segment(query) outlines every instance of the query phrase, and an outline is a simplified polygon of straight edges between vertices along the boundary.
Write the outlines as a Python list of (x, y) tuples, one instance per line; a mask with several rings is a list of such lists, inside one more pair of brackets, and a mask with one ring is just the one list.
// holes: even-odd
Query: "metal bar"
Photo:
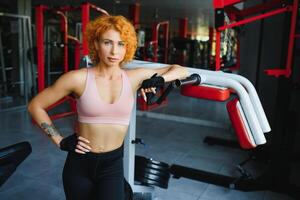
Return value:
[(60, 11), (56, 11), (56, 15), (57, 13), (61, 18), (61, 22), (60, 20), (61, 26), (61, 30), (63, 33), (64, 54), (63, 59), (64, 59), (63, 61), (64, 71), (65, 73), (69, 71), (68, 68), (68, 23), (67, 18), (64, 13)]
[(183, 18), (180, 18), (179, 21), (179, 37), (186, 38), (187, 38), (188, 26), (188, 21), (187, 17)]
[(164, 45), (165, 50), (164, 55), (164, 62), (167, 63), (168, 44), (169, 36), (169, 21), (162, 21), (164, 22), (155, 23), (152, 28), (152, 40), (154, 45), (153, 52), (154, 50), (153, 62), (157, 62), (158, 60), (157, 54), (158, 46), (158, 34), (160, 26), (163, 26), (164, 30), (164, 38), (165, 36)]
[[(201, 76), (202, 84), (206, 84), (220, 86), (229, 88), (234, 90), (238, 96), (243, 110), (248, 123), (255, 142), (255, 144), (259, 145), (263, 144), (267, 141), (266, 140), (264, 136), (263, 131), (257, 116), (255, 110), (248, 93), (244, 87), (237, 81), (231, 78), (227, 77), (221, 77), (216, 74), (215, 75), (211, 74), (204, 74), (206, 75), (201, 74), (199, 70), (193, 69), (190, 71), (197, 73)], [(219, 72), (214, 72), (217, 73)]]
[[(263, 3), (259, 5), (258, 5), (248, 8), (242, 10), (235, 14), (239, 17), (243, 17), (255, 14), (260, 12), (265, 11), (272, 9), (273, 9), (279, 6), (281, 7), (282, 2), (283, 4), (282, 0), (274, 0), (272, 1)], [(227, 12), (227, 8), (225, 8), (225, 12)]]
[(214, 30), (215, 30), (214, 28), (210, 26), (209, 29), (209, 47), (208, 45), (209, 52), (207, 57), (208, 61), (208, 64), (206, 64), (210, 67), (211, 67), (212, 57), (213, 59), (212, 54), (212, 50), (214, 39)]
[(61, 118), (75, 114), (75, 112), (71, 111), (70, 112), (66, 112), (58, 114), (52, 115), (50, 116), (51, 120), (55, 120)]
[(51, 50), (51, 46), (48, 42), (50, 41), (51, 35), (50, 28), (49, 26), (45, 26), (45, 36), (44, 36), (46, 43), (47, 44), (45, 49), (46, 65), (45, 65), (47, 72), (46, 71), (47, 77), (46, 82), (47, 80), (47, 85), (50, 85), (51, 83), (51, 56), (52, 52)]
[(252, 22), (258, 20), (262, 19), (275, 15), (280, 14), (284, 12), (290, 11), (292, 7), (288, 6), (287, 7), (272, 11), (267, 13), (252, 17), (246, 19), (230, 24), (222, 26), (217, 29), (220, 31), (222, 31), (226, 29), (231, 28)]
[(168, 22), (164, 24), (164, 35), (165, 39), (164, 50), (164, 63), (168, 63), (168, 53), (169, 37), (169, 22)]
[(24, 96), (25, 92), (25, 87), (24, 87), (26, 83), (25, 82), (24, 77), (25, 79), (25, 67), (24, 58), (22, 57), (26, 56), (24, 54), (24, 47), (25, 49), (24, 42), (24, 38), (23, 40), (24, 35), (24, 31), (22, 21), (23, 21), (22, 18), (18, 18), (18, 47), (19, 69), (19, 81), (21, 84), (19, 85), (20, 95), (23, 96)]
[(97, 6), (90, 3), (88, 3), (90, 8), (91, 8), (103, 14), (108, 15), (110, 14), (105, 10), (99, 7), (97, 7)]
[(159, 24), (157, 23), (153, 25), (152, 30), (152, 41), (156, 42), (154, 43), (153, 44), (153, 57), (152, 61), (155, 62), (159, 61), (158, 60), (157, 56), (158, 42), (158, 34)]
[(287, 74), (284, 76), (288, 77), (291, 75), (292, 71), (292, 64), (293, 58), (294, 44), (295, 40), (296, 26), (297, 21), (298, 7), (299, 0), (294, 0), (292, 8), (292, 15), (290, 25), (290, 32), (289, 37), (288, 50), (286, 64), (286, 66)]
[(252, 83), (249, 80), (242, 76), (235, 74), (229, 73), (225, 73), (220, 71), (217, 73), (213, 71), (209, 70), (198, 69), (197, 73), (201, 74), (206, 75), (218, 76), (220, 78), (224, 77), (232, 79), (240, 83), (246, 90), (249, 94), (250, 100), (252, 103), (253, 107), (258, 119), (260, 125), (264, 133), (269, 132), (271, 129), (268, 121), (263, 108), (261, 102), (259, 98), (256, 90)]
[(221, 69), (221, 57), (220, 59), (221, 49), (220, 51), (221, 47), (221, 32), (217, 30), (216, 31), (216, 38), (215, 53), (215, 70), (218, 71)]
[(31, 19), (30, 16), (22, 15), (8, 13), (4, 13), (0, 12), (0, 16), (8, 17), (17, 18), (24, 18)]
[(244, 0), (213, 0), (213, 7), (216, 8), (224, 8), (226, 6), (233, 5), (241, 2)]
[(37, 73), (38, 79), (38, 92), (41, 92), (45, 87), (45, 68), (44, 49), (44, 12), (45, 6), (40, 5), (35, 8), (36, 29), (36, 35), (37, 55), (37, 63), (38, 75)]
[(89, 52), (88, 49), (88, 45), (84, 32), (85, 34), (86, 27), (89, 21), (90, 16), (90, 12), (89, 5), (88, 3), (85, 3), (81, 5), (81, 11), (82, 9), (81, 13), (82, 29), (82, 52), (83, 56), (88, 56)]
[(297, 21), (298, 9), (299, 0), (294, 0), (290, 10), (292, 13), (290, 25), (290, 31), (289, 36), (288, 49), (286, 63), (285, 69), (272, 69), (264, 70), (264, 72), (268, 75), (274, 76), (277, 77), (281, 76), (290, 77), (292, 72), (292, 67), (293, 57), (294, 47), (295, 37), (296, 39), (299, 35), (296, 34), (296, 25)]
[(2, 30), (0, 30), (0, 65), (2, 73), (2, 77), (4, 85), (4, 93), (8, 92), (7, 91), (7, 80), (6, 75), (5, 62), (3, 52), (2, 36)]
[(80, 61), (80, 43), (79, 39), (78, 39), (75, 37), (68, 35), (68, 39), (69, 39), (75, 42), (75, 46), (74, 59), (74, 69), (79, 69)]
[(140, 3), (136, 2), (134, 4), (130, 5), (130, 9), (129, 14), (130, 12), (130, 19), (132, 20), (133, 26), (136, 28), (134, 29), (138, 29), (139, 24), (140, 24), (139, 20), (140, 16)]
[(29, 44), (28, 46), (26, 42), (26, 41), (29, 42), (26, 39), (28, 32), (26, 30), (26, 19), (24, 18), (23, 17), (21, 21), (22, 29), (23, 31), (21, 32), (23, 45), (22, 54), (23, 54), (22, 57), (23, 67), (22, 67), (24, 71), (23, 70), (24, 80), (24, 90), (25, 102), (26, 106), (28, 103), (28, 90), (29, 92), (28, 85), (29, 87), (28, 70), (29, 72), (28, 67), (27, 56), (26, 52), (28, 49)]
[(68, 6), (62, 6), (61, 8), (60, 6), (58, 10), (62, 12), (75, 11), (80, 10), (80, 7)]
[[(36, 83), (35, 79), (36, 73), (34, 66), (34, 57), (33, 53), (34, 55), (33, 48), (33, 41), (31, 25), (31, 19), (27, 19), (28, 38), (29, 47), (28, 47), (30, 51), (30, 56), (31, 60), (30, 64), (30, 68), (32, 83), (33, 92), (36, 92)], [(30, 92), (31, 94), (31, 91)]]

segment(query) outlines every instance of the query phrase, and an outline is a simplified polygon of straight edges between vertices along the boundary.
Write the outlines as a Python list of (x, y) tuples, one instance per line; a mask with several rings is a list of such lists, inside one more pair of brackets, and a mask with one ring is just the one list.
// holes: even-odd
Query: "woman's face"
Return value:
[(126, 52), (126, 48), (125, 41), (122, 41), (121, 37), (119, 32), (113, 29), (111, 29), (103, 33), (99, 41), (96, 45), (96, 46), (98, 50), (98, 55), (100, 59), (100, 64), (103, 65), (103, 64), (107, 66), (119, 66), (120, 62), (122, 62), (124, 58)]

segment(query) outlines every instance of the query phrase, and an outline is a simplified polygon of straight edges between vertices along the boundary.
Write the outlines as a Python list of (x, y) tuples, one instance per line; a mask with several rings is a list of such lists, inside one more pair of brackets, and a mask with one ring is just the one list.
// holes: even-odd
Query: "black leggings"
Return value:
[(90, 153), (82, 154), (70, 152), (68, 154), (63, 171), (63, 182), (66, 198), (68, 200), (124, 200), (124, 183), (123, 160), (123, 146), (119, 148), (109, 152), (101, 153)]

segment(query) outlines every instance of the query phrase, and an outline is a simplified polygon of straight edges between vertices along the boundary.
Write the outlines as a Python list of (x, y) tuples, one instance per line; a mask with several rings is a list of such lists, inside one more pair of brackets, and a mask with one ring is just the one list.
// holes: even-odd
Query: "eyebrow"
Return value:
[[(113, 40), (104, 38), (100, 40), (104, 40), (112, 42), (115, 42)], [(116, 42), (121, 42), (125, 43), (125, 41), (121, 40)]]

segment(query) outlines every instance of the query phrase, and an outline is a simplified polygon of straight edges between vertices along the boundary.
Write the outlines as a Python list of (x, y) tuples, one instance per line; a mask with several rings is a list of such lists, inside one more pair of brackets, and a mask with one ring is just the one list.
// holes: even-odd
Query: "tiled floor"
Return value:
[[(235, 169), (235, 165), (243, 160), (247, 157), (247, 152), (237, 149), (219, 146), (208, 146), (202, 142), (205, 136), (216, 136), (226, 138), (234, 138), (227, 115), (224, 103), (218, 103), (182, 97), (175, 91), (171, 96), (168, 106), (154, 110), (150, 116), (143, 112), (138, 112), (137, 123), (137, 137), (141, 137), (146, 142), (146, 146), (137, 145), (136, 153), (153, 159), (171, 164), (178, 164), (224, 174), (227, 175), (238, 175)], [(24, 161), (10, 178), (0, 189), (0, 200), (61, 200), (65, 199), (62, 185), (61, 176), (62, 169), (66, 153), (59, 150), (49, 142), (47, 137), (43, 136), (38, 129), (31, 124), (30, 119), (26, 111), (17, 111), (6, 113), (0, 113), (0, 148), (8, 145), (22, 141), (28, 141), (32, 144), (33, 151), (28, 158)], [(268, 191), (242, 192), (205, 183), (184, 178), (177, 179), (171, 178), (168, 189), (155, 188), (153, 195), (153, 200), (251, 200), (293, 200), (289, 196)], [(73, 117), (57, 120), (55, 123), (65, 135), (71, 134), (73, 125)], [(259, 174), (264, 167), (257, 163), (249, 163), (248, 170), (254, 175)], [(168, 116), (172, 116), (165, 119), (160, 119)], [(177, 118), (173, 116), (179, 116), (183, 118)], [(200, 119), (200, 121), (194, 120), (192, 119)], [(181, 119), (183, 123), (179, 123)]]

